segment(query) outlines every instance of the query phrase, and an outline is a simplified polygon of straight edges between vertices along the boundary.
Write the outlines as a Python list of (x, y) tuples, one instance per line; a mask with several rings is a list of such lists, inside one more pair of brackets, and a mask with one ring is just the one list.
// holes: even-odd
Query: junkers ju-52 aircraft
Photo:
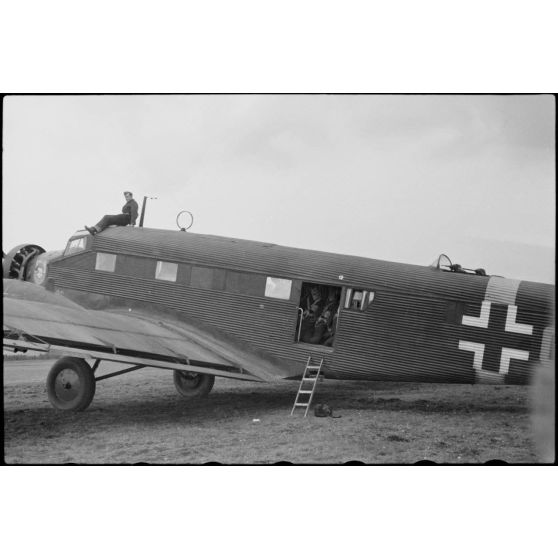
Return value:
[[(55, 409), (84, 410), (92, 401), (97, 381), (145, 367), (173, 370), (175, 387), (185, 397), (207, 396), (217, 376), (256, 381), (303, 377), (295, 403), (308, 409), (317, 378), (387, 381), (528, 384), (533, 364), (554, 358), (554, 329), (552, 321), (554, 285), (489, 276), (482, 270), (466, 270), (442, 255), (430, 266), (409, 265), (202, 234), (127, 226), (110, 227), (93, 237), (83, 230), (72, 235), (63, 251), (48, 253), (34, 243), (17, 246), (4, 258), (4, 346), (16, 350), (55, 351), (62, 355), (47, 375), (47, 394)], [(128, 366), (124, 370), (97, 376), (101, 361), (116, 361)], [(313, 388), (304, 390), (304, 380), (313, 380)], [(299, 399), (302, 393), (310, 393), (310, 400)]]

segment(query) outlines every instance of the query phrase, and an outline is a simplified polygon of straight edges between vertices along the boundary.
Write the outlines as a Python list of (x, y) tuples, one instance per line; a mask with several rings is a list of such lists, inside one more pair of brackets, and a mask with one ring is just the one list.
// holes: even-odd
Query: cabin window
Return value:
[(178, 269), (177, 282), (183, 285), (190, 285), (191, 279), (192, 270), (192, 266), (188, 264), (181, 264)]
[(96, 260), (95, 269), (101, 271), (114, 272), (115, 268), (116, 260), (116, 255), (107, 253), (98, 252), (96, 255)]
[(224, 290), (225, 286), (225, 270), (216, 268), (199, 267), (193, 266), (190, 273), (190, 286), (192, 287), (210, 290)]
[(267, 277), (265, 289), (265, 296), (268, 297), (281, 299), (285, 300), (289, 300), (291, 295), (292, 280), (271, 277)]
[(346, 292), (344, 306), (345, 309), (363, 311), (371, 304), (374, 299), (375, 295), (374, 291), (363, 290), (359, 289), (348, 288)]
[(243, 273), (228, 271), (226, 273), (226, 284), (225, 288), (229, 292), (257, 296), (261, 296), (261, 295), (265, 288), (265, 280), (263, 276)]
[(140, 257), (121, 254), (118, 254), (116, 263), (115, 272), (120, 275), (141, 278), (150, 279), (154, 277), (156, 269), (156, 261), (147, 257)]
[(225, 270), (216, 268), (213, 271), (213, 279), (211, 287), (213, 290), (217, 290), (221, 291), (225, 290), (225, 284), (226, 274)]
[(190, 282), (192, 287), (206, 289), (213, 289), (213, 281), (214, 271), (212, 268), (198, 267), (194, 266), (192, 269)]
[(161, 280), (176, 282), (178, 266), (176, 263), (166, 262), (162, 261), (158, 261), (156, 268), (155, 278)]
[(64, 255), (67, 256), (86, 250), (86, 241), (87, 237), (83, 236), (78, 238), (71, 239), (68, 243)]

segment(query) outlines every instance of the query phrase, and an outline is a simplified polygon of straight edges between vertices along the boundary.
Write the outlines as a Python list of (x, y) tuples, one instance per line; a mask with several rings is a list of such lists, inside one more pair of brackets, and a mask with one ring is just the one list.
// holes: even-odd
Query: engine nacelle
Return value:
[(63, 251), (56, 251), (46, 252), (42, 247), (32, 244), (22, 244), (12, 249), (3, 259), (3, 277), (7, 279), (12, 279), (32, 282), (42, 286), (46, 277), (48, 262), (53, 259), (61, 255)]
[(30, 265), (37, 256), (46, 252), (43, 248), (37, 245), (31, 244), (22, 244), (12, 249), (5, 257), (3, 261), (3, 277), (7, 279), (28, 280), (28, 272)]

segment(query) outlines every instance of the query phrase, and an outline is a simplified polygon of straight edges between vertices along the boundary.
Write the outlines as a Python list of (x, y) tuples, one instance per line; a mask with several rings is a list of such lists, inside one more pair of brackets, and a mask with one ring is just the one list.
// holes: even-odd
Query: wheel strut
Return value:
[[(98, 382), (102, 380), (120, 375), (137, 370), (143, 368), (145, 368), (145, 365), (138, 365), (127, 368), (123, 370), (111, 373), (98, 377), (95, 378), (95, 381)], [(97, 361), (94, 366), (95, 366), (94, 370), (95, 369), (100, 361)]]

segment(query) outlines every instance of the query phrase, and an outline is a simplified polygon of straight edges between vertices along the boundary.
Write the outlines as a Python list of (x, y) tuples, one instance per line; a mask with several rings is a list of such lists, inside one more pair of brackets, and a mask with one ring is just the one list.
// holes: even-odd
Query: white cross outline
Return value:
[[(517, 317), (518, 307), (515, 305), (507, 305), (507, 311), (505, 327), (505, 331), (515, 333), (530, 335), (533, 333), (533, 325), (517, 323)], [(483, 328), (488, 328), (492, 301), (483, 300), (479, 317), (462, 315), (462, 324), (464, 325)]]
[(483, 359), (484, 355), (485, 348), (485, 344), (459, 340), (459, 349), (462, 350), (472, 351), (474, 353), (473, 364), (473, 369), (478, 370), (482, 370)]
[[(528, 361), (530, 352), (522, 350), (506, 348), (505, 347), (501, 349), (500, 365), (498, 373), (505, 376), (509, 371), (510, 361), (513, 359)], [(485, 344), (460, 340), (459, 343), (459, 349), (474, 352), (473, 363), (473, 369), (478, 370), (482, 370), (483, 361), (485, 348)]]
[[(505, 331), (527, 335), (532, 335), (533, 331), (533, 325), (516, 323), (518, 307), (515, 305), (508, 304), (505, 327)], [(513, 359), (529, 361), (529, 351), (520, 350), (504, 347), (501, 349), (499, 374), (505, 375), (509, 372), (510, 362)], [(482, 328), (487, 329), (489, 321), (492, 301), (487, 300), (483, 300), (479, 317), (462, 315), (462, 325)], [(466, 350), (474, 353), (473, 362), (473, 369), (478, 370), (482, 370), (483, 359), (486, 345), (481, 343), (459, 340), (458, 346), (460, 350)]]
[(518, 307), (514, 305), (508, 305), (505, 328), (505, 332), (511, 332), (523, 334), (532, 335), (533, 331), (533, 326), (526, 324), (520, 324), (516, 322), (517, 316)]
[(506, 348), (502, 348), (500, 362), (499, 374), (507, 374), (509, 370), (510, 362), (511, 359), (517, 359), (525, 361), (528, 361), (529, 357), (529, 352), (522, 350)]
[(463, 315), (462, 320), (462, 324), (475, 327), (488, 328), (491, 306), (491, 302), (486, 300), (482, 302), (480, 315), (479, 317), (471, 316), (467, 316)]

